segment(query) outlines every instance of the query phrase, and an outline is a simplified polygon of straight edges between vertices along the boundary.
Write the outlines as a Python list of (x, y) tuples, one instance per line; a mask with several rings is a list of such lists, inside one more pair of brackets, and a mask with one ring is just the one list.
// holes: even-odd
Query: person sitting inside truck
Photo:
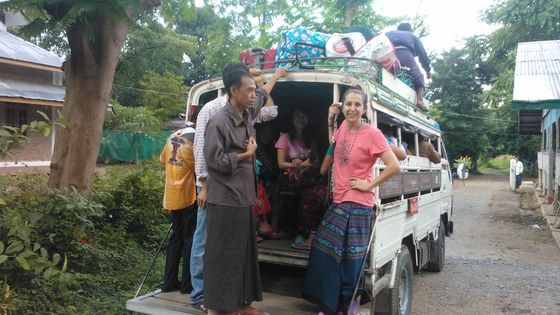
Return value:
[(407, 68), (407, 72), (412, 76), (416, 90), (416, 105), (422, 110), (427, 111), (423, 101), (423, 95), (425, 87), (424, 77), (416, 62), (415, 57), (418, 56), (421, 64), (426, 73), (428, 79), (432, 78), (429, 58), (419, 38), (414, 35), (412, 27), (409, 23), (401, 23), (395, 31), (390, 31), (385, 33), (395, 48), (401, 67)]
[(400, 144), (395, 134), (392, 126), (382, 124), (378, 124), (378, 127), (386, 138), (390, 148), (395, 155), (399, 161), (405, 160), (407, 154), (406, 150), (407, 144), (401, 141)]
[[(366, 112), (367, 96), (361, 89), (351, 88), (344, 93), (342, 100), (342, 109), (345, 119), (335, 133), (333, 128), (335, 118), (341, 111), (337, 102), (330, 106), (328, 117), (329, 134), (328, 140), (331, 144), (334, 140), (333, 202), (324, 215), (314, 236), (304, 283), (303, 296), (306, 300), (318, 304), (325, 314), (335, 314), (340, 311), (345, 314), (351, 301), (354, 289), (358, 284), (357, 280), (364, 270), (360, 269), (367, 254), (375, 199), (374, 189), (395, 174), (400, 171), (399, 163), (380, 130), (364, 122), (361, 117)], [(377, 177), (373, 178), (373, 167), (378, 157), (385, 163), (385, 169)]]
[[(435, 149), (431, 142), (426, 138), (420, 135), (419, 136), (419, 141), (418, 146), (419, 156), (428, 158), (431, 162), (437, 164), (441, 162), (442, 161), (441, 156)], [(413, 154), (416, 155), (415, 149), (413, 147)]]
[[(291, 119), (287, 126), (286, 133), (282, 133), (275, 146), (277, 150), (277, 158), (278, 166), (284, 173), (279, 185), (289, 186), (293, 188), (300, 188), (301, 194), (295, 193), (301, 197), (298, 209), (297, 230), (298, 234), (291, 246), (297, 249), (309, 249), (313, 233), (319, 222), (325, 210), (325, 200), (328, 191), (327, 186), (322, 183), (318, 177), (316, 146), (315, 142), (312, 137), (312, 132), (308, 122), (308, 116), (299, 109), (294, 109), (290, 115)], [(277, 229), (281, 208), (277, 203), (271, 215), (271, 222)]]

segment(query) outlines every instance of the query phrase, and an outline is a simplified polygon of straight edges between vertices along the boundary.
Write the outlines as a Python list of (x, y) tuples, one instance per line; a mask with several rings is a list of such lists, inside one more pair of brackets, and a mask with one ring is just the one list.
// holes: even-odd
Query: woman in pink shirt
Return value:
[[(291, 246), (296, 249), (309, 250), (314, 233), (326, 209), (325, 201), (328, 197), (328, 188), (325, 183), (320, 180), (317, 150), (311, 128), (308, 124), (308, 116), (299, 109), (294, 109), (291, 115), (291, 123), (287, 125), (287, 133), (282, 133), (276, 144), (278, 167), (284, 174), (282, 185), (290, 184), (300, 199), (297, 218), (297, 235)], [(279, 214), (278, 210), (282, 208), (277, 205), (271, 216), (276, 228)]]
[[(369, 240), (375, 198), (373, 189), (400, 171), (400, 166), (381, 131), (363, 121), (362, 116), (366, 113), (367, 97), (361, 89), (351, 88), (342, 97), (342, 109), (345, 119), (335, 133), (333, 127), (336, 117), (340, 111), (338, 104), (333, 104), (329, 109), (328, 121), (329, 131), (329, 140), (334, 144), (334, 174), (333, 203), (326, 212), (318, 228), (313, 242), (306, 274), (303, 294), (305, 299), (320, 305), (323, 312), (327, 314), (335, 314), (340, 311), (345, 312), (350, 300), (359, 275)], [(379, 156), (387, 168), (378, 176), (373, 179), (373, 166)]]

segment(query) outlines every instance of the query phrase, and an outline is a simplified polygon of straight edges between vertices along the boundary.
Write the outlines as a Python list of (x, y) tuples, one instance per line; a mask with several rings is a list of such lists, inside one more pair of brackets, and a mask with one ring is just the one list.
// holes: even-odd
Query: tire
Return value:
[(389, 313), (383, 312), (383, 314), (396, 315), (410, 315), (413, 293), (413, 277), (414, 269), (410, 253), (407, 246), (403, 245), (401, 247), (401, 252), (398, 257), (396, 272), (395, 283), (393, 288), (387, 288), (387, 300), (389, 309)]
[(438, 233), (438, 240), (430, 240), (430, 256), (427, 265), (427, 270), (431, 272), (440, 272), (443, 270), (445, 262), (445, 233), (443, 223), (444, 222), (440, 222)]

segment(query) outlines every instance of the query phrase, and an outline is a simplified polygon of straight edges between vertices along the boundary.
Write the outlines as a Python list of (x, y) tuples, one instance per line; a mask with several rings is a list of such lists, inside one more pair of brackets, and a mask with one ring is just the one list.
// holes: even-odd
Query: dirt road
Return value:
[(519, 196), (509, 190), (506, 175), (493, 173), (470, 177), (464, 187), (460, 181), (456, 181), (454, 187), (454, 212), (455, 232), (451, 237), (446, 239), (446, 262), (443, 272), (437, 274), (425, 272), (415, 275), (414, 292), (412, 309), (415, 314), (560, 314), (560, 251), (546, 228), (536, 229), (529, 226), (533, 224), (544, 225), (540, 214), (521, 216), (519, 209)]

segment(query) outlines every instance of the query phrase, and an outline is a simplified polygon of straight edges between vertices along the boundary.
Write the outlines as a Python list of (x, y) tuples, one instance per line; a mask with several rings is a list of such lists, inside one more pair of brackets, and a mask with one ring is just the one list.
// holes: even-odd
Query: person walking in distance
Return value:
[(522, 181), (523, 165), (523, 164), (516, 155), (515, 160), (515, 174), (516, 178), (515, 185), (515, 189), (518, 189), (520, 186)]

